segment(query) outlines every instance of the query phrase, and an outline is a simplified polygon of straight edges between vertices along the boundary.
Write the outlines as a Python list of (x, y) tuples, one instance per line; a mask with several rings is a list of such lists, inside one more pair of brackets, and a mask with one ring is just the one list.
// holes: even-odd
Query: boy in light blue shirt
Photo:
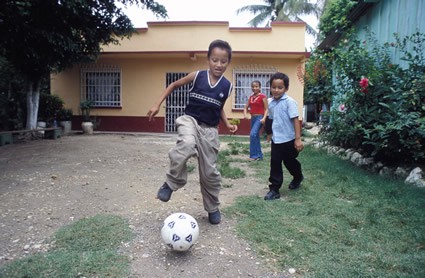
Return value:
[(303, 150), (304, 146), (301, 140), (301, 128), (298, 119), (299, 115), (296, 101), (286, 94), (289, 87), (289, 79), (287, 75), (283, 73), (277, 72), (270, 78), (270, 88), (273, 98), (269, 104), (269, 117), (272, 121), (271, 127), (272, 131), (271, 157), (270, 166), (270, 175), (269, 179), (270, 183), (269, 188), (270, 190), (263, 199), (268, 200), (280, 199), (280, 195), (279, 191), (283, 183), (283, 175), (282, 162), (293, 177), (293, 179), (289, 185), (289, 189), (294, 190), (299, 188), (304, 178), (302, 172), (301, 165), (297, 159), (298, 153)]

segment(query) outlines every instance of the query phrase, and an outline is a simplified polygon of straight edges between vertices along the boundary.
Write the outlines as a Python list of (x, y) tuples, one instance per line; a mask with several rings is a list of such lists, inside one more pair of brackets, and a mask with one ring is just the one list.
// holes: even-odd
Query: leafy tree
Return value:
[(38, 110), (41, 79), (53, 72), (59, 72), (77, 63), (93, 61), (100, 52), (102, 45), (113, 44), (118, 44), (120, 39), (131, 36), (135, 30), (130, 20), (116, 4), (120, 3), (124, 5), (133, 4), (138, 4), (152, 11), (157, 16), (166, 17), (167, 13), (164, 7), (152, 0), (99, 0), (95, 1), (87, 0), (1, 0), (0, 5), (0, 33), (2, 38), (0, 42), (0, 56), (4, 57), (16, 70), (22, 78), (27, 94), (27, 114), (26, 127), (33, 130), (36, 126)]
[(358, 1), (352, 0), (337, 0), (329, 1), (329, 0), (325, 3), (318, 27), (320, 31), (320, 39), (324, 39), (333, 32), (339, 33), (343, 33), (351, 27), (352, 23), (347, 18), (348, 15), (351, 9), (356, 5)]
[(23, 124), (25, 120), (26, 109), (25, 94), (23, 93), (22, 80), (11, 65), (7, 62), (5, 58), (0, 56), (0, 131), (7, 130), (20, 129), (24, 128)]
[(312, 104), (316, 104), (316, 113), (319, 112), (323, 104), (327, 105), (329, 108), (332, 101), (334, 90), (332, 84), (332, 70), (333, 66), (332, 53), (326, 53), (320, 50), (315, 50), (307, 61), (305, 66), (304, 83), (304, 103)]
[[(249, 12), (256, 15), (253, 19), (248, 22), (250, 25), (256, 27), (262, 23), (267, 21), (267, 25), (270, 25), (270, 22), (277, 21), (304, 21), (298, 16), (302, 15), (315, 14), (317, 15), (317, 5), (311, 3), (307, 0), (264, 0), (264, 4), (250, 5), (242, 7), (237, 10), (237, 14), (244, 12)], [(313, 27), (307, 24), (307, 33), (315, 35), (317, 33)]]

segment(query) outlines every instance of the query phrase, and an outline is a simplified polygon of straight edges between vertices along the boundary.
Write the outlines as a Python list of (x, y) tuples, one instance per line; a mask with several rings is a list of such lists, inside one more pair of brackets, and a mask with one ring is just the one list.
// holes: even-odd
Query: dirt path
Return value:
[[(158, 187), (162, 184), (168, 164), (168, 151), (175, 143), (175, 135), (107, 135), (90, 136), (78, 135), (64, 137), (57, 140), (39, 140), (0, 147), (0, 265), (29, 254), (46, 251), (49, 247), (45, 241), (59, 228), (81, 218), (103, 213), (120, 215), (128, 219), (137, 236), (135, 240), (122, 248), (132, 257), (132, 277), (283, 277), (285, 275), (269, 271), (266, 259), (257, 257), (252, 251), (247, 243), (236, 236), (234, 221), (224, 216), (222, 224), (214, 226), (209, 224), (202, 203), (196, 170), (189, 175), (189, 182), (182, 190), (175, 192), (168, 203), (163, 203), (155, 198)], [(168, 215), (179, 210), (190, 214), (196, 218), (200, 226), (200, 238), (194, 249), (186, 253), (174, 253), (162, 244), (160, 237), (162, 222)], [(222, 208), (231, 204), (236, 196), (245, 195), (263, 195), (266, 191), (266, 184), (259, 184), (248, 171), (248, 176), (241, 180), (223, 182), (235, 184), (230, 188), (223, 188), (221, 196)]]

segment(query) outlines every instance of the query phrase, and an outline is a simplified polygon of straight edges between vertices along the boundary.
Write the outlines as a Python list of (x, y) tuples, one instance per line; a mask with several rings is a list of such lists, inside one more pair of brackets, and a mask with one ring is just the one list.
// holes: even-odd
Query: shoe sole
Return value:
[(157, 196), (157, 200), (158, 199), (163, 202), (167, 202), (171, 199), (170, 198), (166, 199), (167, 198), (162, 198), (159, 196)]
[(279, 199), (281, 198), (280, 194), (279, 196), (275, 196), (272, 198), (268, 198), (264, 197), (264, 200), (269, 201)]

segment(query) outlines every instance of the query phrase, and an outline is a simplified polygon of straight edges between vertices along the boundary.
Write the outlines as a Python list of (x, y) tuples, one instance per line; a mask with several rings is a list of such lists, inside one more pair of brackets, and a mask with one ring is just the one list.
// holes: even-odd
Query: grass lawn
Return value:
[[(282, 200), (266, 201), (257, 196), (239, 197), (234, 205), (223, 210), (227, 217), (233, 217), (238, 220), (237, 232), (251, 242), (253, 247), (276, 272), (286, 274), (290, 268), (295, 268), (297, 277), (425, 277), (425, 189), (417, 188), (405, 184), (401, 181), (379, 176), (356, 167), (348, 162), (307, 146), (299, 158), (302, 164), (305, 178), (303, 185), (298, 191), (288, 192), (287, 185), (290, 179), (285, 171), (286, 180), (281, 192), (283, 196)], [(46, 253), (30, 256), (23, 259), (14, 261), (0, 269), (0, 277), (127, 277), (129, 273), (129, 257), (118, 252), (121, 243), (130, 241), (133, 236), (126, 220), (115, 215), (97, 215), (90, 218), (80, 220), (59, 230), (52, 239), (54, 247)], [(223, 174), (236, 179), (244, 176), (245, 172), (232, 166), (232, 161), (242, 162), (236, 155), (245, 154), (249, 147), (247, 138), (233, 137), (224, 137), (222, 141), (229, 142), (230, 148), (219, 155), (219, 166)], [(247, 164), (256, 169), (256, 178), (263, 184), (267, 181), (269, 168), (269, 153), (265, 152), (264, 160)]]
[[(404, 184), (402, 180), (397, 180), (375, 174), (358, 168), (348, 162), (307, 146), (298, 159), (302, 162), (305, 179), (301, 188), (297, 192), (288, 191), (287, 186), (291, 179), (285, 171), (286, 180), (281, 190), (284, 196), (281, 200), (264, 201), (262, 197), (252, 196), (238, 198), (236, 204), (224, 211), (227, 216), (235, 217), (238, 221), (238, 233), (250, 241), (259, 254), (278, 272), (285, 272), (290, 268), (296, 269), (297, 276), (304, 277), (425, 277), (425, 189), (419, 188)], [(249, 163), (250, 167), (256, 167), (259, 182), (264, 183), (268, 180), (269, 162), (269, 153), (264, 160), (257, 163)]]
[(32, 277), (36, 278), (53, 277), (128, 277), (130, 261), (127, 255), (119, 254), (118, 249), (123, 242), (131, 241), (133, 235), (126, 220), (118, 216), (110, 215), (96, 215), (96, 216), (79, 220), (72, 224), (64, 227), (56, 232), (53, 239), (54, 247), (46, 253), (41, 253), (18, 260), (14, 261), (0, 269), (0, 277), (21, 278)]

